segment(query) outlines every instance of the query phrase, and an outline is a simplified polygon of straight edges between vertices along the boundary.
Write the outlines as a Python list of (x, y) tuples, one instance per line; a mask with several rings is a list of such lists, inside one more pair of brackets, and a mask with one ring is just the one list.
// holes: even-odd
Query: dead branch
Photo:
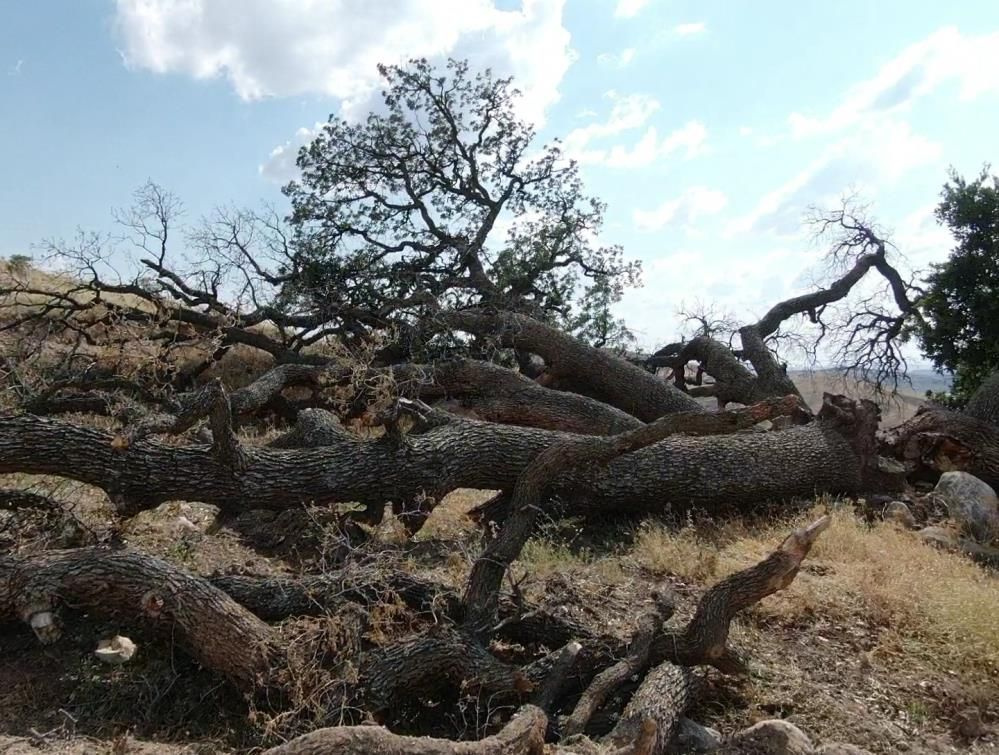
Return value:
[(697, 403), (667, 383), (639, 367), (604, 350), (591, 347), (565, 333), (524, 315), (508, 312), (484, 310), (461, 310), (440, 315), (439, 319), (449, 327), (496, 338), (502, 346), (533, 352), (545, 359), (546, 369), (542, 384), (590, 396), (620, 409), (643, 421), (650, 422), (666, 414), (680, 411), (695, 412), (704, 410)]
[(207, 667), (217, 670), (247, 692), (269, 684), (269, 675), (286, 667), (285, 653), (273, 630), (215, 586), (155, 558), (131, 551), (100, 548), (82, 548), (66, 551), (51, 551), (24, 557), (0, 556), (0, 619), (18, 619), (30, 625), (40, 642), (53, 643), (62, 635), (59, 607), (65, 605), (101, 612), (115, 611), (133, 620), (159, 626), (185, 644), (192, 656)]
[(540, 755), (544, 750), (544, 737), (548, 719), (540, 708), (528, 705), (521, 708), (499, 733), (476, 742), (455, 742), (448, 740), (396, 735), (380, 726), (358, 726), (321, 729), (266, 751), (265, 755), (325, 755), (329, 753), (341, 753), (345, 755), (371, 755), (375, 753), (386, 755)]
[(661, 628), (662, 618), (657, 613), (648, 613), (640, 617), (637, 629), (633, 637), (625, 657), (600, 673), (591, 681), (568, 718), (563, 728), (563, 736), (567, 737), (583, 733), (593, 715), (620, 686), (631, 677), (645, 670), (647, 664), (654, 635)]
[[(770, 405), (757, 405), (748, 411), (721, 416), (699, 412), (666, 415), (652, 423), (617, 435), (602, 438), (590, 436), (577, 437), (555, 443), (540, 453), (527, 465), (515, 484), (511, 502), (511, 514), (497, 536), (474, 564), (465, 595), (467, 609), (466, 624), (474, 634), (482, 634), (491, 628), (495, 619), (499, 588), (508, 567), (517, 557), (532, 532), (537, 516), (546, 504), (546, 496), (561, 475), (570, 474), (584, 466), (591, 468), (605, 465), (614, 459), (654, 444), (679, 431), (703, 429), (705, 425), (713, 430), (722, 424), (741, 421), (770, 413), (774, 408)], [(792, 410), (797, 405), (794, 401), (778, 402), (784, 411)]]

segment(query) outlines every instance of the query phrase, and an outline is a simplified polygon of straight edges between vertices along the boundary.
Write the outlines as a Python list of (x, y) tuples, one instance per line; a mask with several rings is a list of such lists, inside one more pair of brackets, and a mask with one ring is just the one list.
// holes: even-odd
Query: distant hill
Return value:
[[(920, 406), (924, 404), (926, 391), (947, 391), (952, 383), (948, 377), (940, 375), (930, 368), (921, 368), (908, 371), (911, 384), (904, 383), (899, 386), (898, 393), (894, 398), (881, 403), (883, 426), (890, 426), (898, 424), (910, 418)], [(840, 393), (855, 398), (873, 398), (871, 388), (855, 380), (845, 380), (839, 372), (829, 369), (810, 371), (792, 371), (790, 375), (808, 404), (815, 410), (821, 405), (823, 392)]]

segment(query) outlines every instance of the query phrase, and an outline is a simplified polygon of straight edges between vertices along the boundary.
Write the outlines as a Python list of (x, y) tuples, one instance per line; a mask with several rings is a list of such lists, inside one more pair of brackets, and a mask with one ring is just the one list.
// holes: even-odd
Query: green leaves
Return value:
[(925, 323), (915, 333), (924, 351), (933, 361), (936, 367), (955, 373), (954, 398), (959, 404), (966, 399), (991, 372), (999, 368), (999, 178), (990, 175), (987, 164), (975, 179), (968, 181), (952, 170), (948, 181), (943, 188), (936, 214), (938, 221), (948, 226), (957, 243), (946, 262), (934, 265), (927, 279), (927, 292), (921, 303)]

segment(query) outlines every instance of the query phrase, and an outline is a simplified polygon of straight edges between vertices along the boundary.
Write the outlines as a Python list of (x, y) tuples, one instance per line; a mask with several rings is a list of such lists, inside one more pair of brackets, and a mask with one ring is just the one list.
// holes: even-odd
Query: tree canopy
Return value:
[(946, 262), (933, 265), (926, 281), (926, 294), (921, 298), (922, 321), (917, 324), (916, 334), (924, 353), (933, 360), (936, 367), (954, 373), (953, 398), (963, 402), (994, 371), (999, 369), (999, 318), (999, 180), (986, 165), (976, 178), (968, 180), (953, 170), (943, 188), (936, 214), (938, 221), (948, 227), (955, 239), (956, 244)]
[(489, 71), (471, 74), (466, 63), (451, 60), (442, 72), (421, 58), (403, 66), (379, 66), (385, 85), (379, 109), (357, 124), (334, 114), (297, 159), (302, 177), (284, 189), (291, 202), (298, 269), (283, 291), (285, 300), (304, 302), (355, 333), (392, 324), (412, 325), (431, 308), (488, 305), (532, 315), (600, 344), (623, 340), (628, 334), (609, 312), (625, 287), (638, 282), (639, 263), (624, 261), (620, 247), (599, 244), (605, 204), (585, 194), (577, 166), (563, 155), (557, 142), (537, 147), (533, 128), (515, 116), (517, 93), (509, 78), (497, 78)]

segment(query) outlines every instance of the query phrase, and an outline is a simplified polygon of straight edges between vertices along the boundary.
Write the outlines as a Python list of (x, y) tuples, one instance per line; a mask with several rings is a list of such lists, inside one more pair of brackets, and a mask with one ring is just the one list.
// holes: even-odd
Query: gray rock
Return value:
[(681, 718), (675, 735), (670, 750), (685, 753), (695, 753), (712, 752), (718, 750), (721, 745), (722, 739), (721, 734), (717, 731), (686, 718)]
[(987, 484), (971, 474), (961, 471), (951, 471), (943, 474), (933, 492), (947, 503), (949, 516), (961, 525), (964, 531), (980, 542), (987, 543), (999, 536), (999, 501), (994, 490)]
[(935, 526), (928, 526), (918, 531), (917, 535), (929, 544), (946, 549), (957, 549), (959, 544), (955, 533), (947, 528)]
[(884, 507), (883, 516), (883, 520), (893, 522), (907, 529), (916, 529), (917, 525), (915, 518), (907, 505), (901, 501), (892, 501)]
[(743, 755), (814, 755), (814, 747), (810, 739), (797, 727), (785, 720), (776, 719), (762, 721), (734, 735), (726, 749), (727, 753)]

